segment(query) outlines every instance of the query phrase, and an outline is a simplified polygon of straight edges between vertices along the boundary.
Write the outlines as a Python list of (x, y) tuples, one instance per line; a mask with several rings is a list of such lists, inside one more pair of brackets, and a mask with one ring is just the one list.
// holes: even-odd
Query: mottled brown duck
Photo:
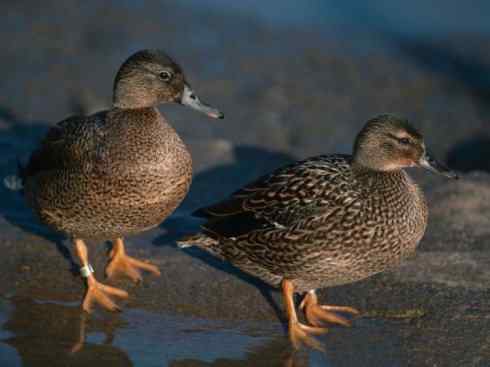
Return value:
[[(313, 335), (326, 332), (325, 323), (351, 324), (336, 312), (358, 315), (357, 309), (343, 306), (319, 305), (315, 289), (354, 282), (399, 265), (401, 261), (413, 254), (426, 229), (428, 213), (423, 193), (403, 169), (407, 167), (423, 167), (450, 177), (457, 177), (427, 154), (422, 135), (405, 120), (391, 115), (381, 115), (367, 122), (356, 138), (352, 155), (321, 155), (279, 169), (242, 188), (225, 201), (199, 210), (195, 214), (207, 219), (201, 232), (178, 241), (181, 247), (195, 245), (276, 287), (281, 287), (289, 321), (289, 335), (293, 346), (297, 348), (303, 343), (315, 347), (321, 347)], [(298, 321), (293, 297), (295, 293), (306, 293), (299, 308), (304, 310), (308, 325)]]
[(213, 118), (223, 118), (221, 113), (201, 102), (193, 92), (179, 65), (163, 52), (156, 50), (143, 50), (132, 55), (120, 67), (114, 82), (112, 108), (89, 116), (74, 116), (60, 122), (49, 130), (37, 150), (33, 152), (27, 165), (20, 169), (20, 176), (27, 201), (44, 224), (72, 239), (81, 264), (80, 273), (86, 280), (87, 289), (82, 304), (83, 309), (89, 312), (95, 302), (110, 310), (119, 310), (110, 296), (128, 297), (125, 291), (98, 282), (89, 263), (85, 239), (113, 240), (113, 245), (106, 271), (108, 278), (120, 273), (136, 281), (141, 280), (141, 269), (159, 275), (158, 267), (128, 256), (125, 251), (123, 237), (155, 227), (173, 212), (188, 192), (192, 174), (191, 156), (179, 136), (157, 109), (158, 104), (173, 102), (182, 104), (202, 112)]

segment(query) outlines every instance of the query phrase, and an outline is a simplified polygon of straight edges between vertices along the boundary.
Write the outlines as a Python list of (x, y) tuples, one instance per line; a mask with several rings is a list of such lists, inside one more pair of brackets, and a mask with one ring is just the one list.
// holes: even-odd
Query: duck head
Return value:
[(424, 141), (423, 136), (413, 127), (406, 120), (393, 115), (384, 114), (376, 117), (368, 121), (358, 135), (355, 141), (353, 159), (355, 164), (367, 168), (377, 171), (394, 171), (409, 167), (421, 167), (450, 178), (458, 178), (457, 175), (435, 159), (427, 152)]
[(188, 83), (180, 66), (161, 50), (142, 50), (129, 57), (121, 66), (115, 78), (113, 94), (113, 103), (114, 107), (123, 108), (139, 108), (155, 106), (164, 103), (179, 103), (201, 112), (213, 118), (223, 118), (224, 116), (221, 112), (200, 101)]

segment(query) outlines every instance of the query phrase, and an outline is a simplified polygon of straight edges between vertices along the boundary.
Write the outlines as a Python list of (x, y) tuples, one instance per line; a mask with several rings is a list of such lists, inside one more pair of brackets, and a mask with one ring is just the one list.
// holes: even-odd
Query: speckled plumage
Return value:
[[(371, 172), (358, 172), (352, 169), (350, 156), (331, 155), (315, 157), (280, 169), (235, 193), (229, 201), (200, 211), (209, 221), (205, 224), (203, 233), (186, 241), (197, 245), (274, 286), (279, 286), (283, 278), (290, 279), (298, 292), (353, 282), (398, 265), (401, 260), (413, 253), (426, 228), (427, 220), (427, 210), (423, 195), (405, 172), (375, 174)], [(234, 229), (251, 225), (253, 229), (240, 233)], [(380, 194), (373, 196), (375, 189)]]
[(116, 108), (86, 117), (74, 117), (63, 121), (51, 129), (38, 150), (34, 152), (28, 165), (24, 171), (26, 197), (44, 223), (56, 230), (72, 237), (112, 239), (131, 234), (156, 226), (174, 210), (184, 197), (190, 185), (192, 173), (191, 157), (180, 138), (154, 106), (135, 109), (124, 109)]
[[(428, 213), (423, 193), (402, 168), (410, 165), (407, 160), (419, 161), (424, 154), (425, 149), (421, 135), (403, 120), (388, 115), (384, 115), (370, 121), (360, 133), (355, 145), (354, 156), (342, 155), (327, 155), (310, 158), (279, 169), (246, 186), (221, 203), (199, 210), (195, 214), (207, 219), (202, 232), (178, 241), (182, 246), (196, 245), (222, 259), (229, 261), (244, 271), (258, 277), (273, 286), (279, 286), (283, 279), (291, 281), (296, 292), (303, 292), (319, 288), (354, 282), (398, 265), (402, 260), (413, 254), (426, 229)], [(399, 153), (384, 134), (386, 129), (409, 136), (415, 141), (413, 147)], [(377, 133), (377, 121), (382, 129)]]

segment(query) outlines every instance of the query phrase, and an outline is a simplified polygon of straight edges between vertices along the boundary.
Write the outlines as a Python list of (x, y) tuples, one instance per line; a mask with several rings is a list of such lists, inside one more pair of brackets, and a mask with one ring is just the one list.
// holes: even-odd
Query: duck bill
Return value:
[(419, 166), (426, 169), (431, 171), (449, 178), (455, 179), (459, 178), (457, 174), (456, 173), (452, 171), (444, 165), (433, 158), (433, 157), (426, 153), (420, 160), (419, 162)]
[(203, 113), (212, 118), (217, 118), (222, 119), (224, 116), (224, 114), (218, 110), (200, 101), (197, 96), (190, 87), (186, 84), (183, 91), (180, 103), (191, 108)]

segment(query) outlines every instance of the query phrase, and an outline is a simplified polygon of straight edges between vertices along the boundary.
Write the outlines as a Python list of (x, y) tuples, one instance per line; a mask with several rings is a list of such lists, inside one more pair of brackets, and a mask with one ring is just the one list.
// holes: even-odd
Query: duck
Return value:
[(223, 113), (202, 102), (193, 91), (180, 66), (162, 50), (145, 49), (132, 54), (119, 68), (113, 86), (113, 100), (111, 108), (88, 116), (72, 116), (58, 123), (49, 129), (37, 148), (31, 155), (27, 164), (19, 168), (18, 177), (26, 200), (42, 223), (71, 240), (80, 263), (80, 274), (85, 280), (86, 289), (81, 304), (83, 311), (92, 312), (94, 304), (111, 311), (121, 310), (113, 298), (128, 298), (128, 293), (124, 290), (107, 285), (97, 280), (89, 260), (86, 240), (109, 240), (113, 242), (105, 272), (107, 279), (119, 275), (126, 276), (137, 283), (142, 280), (142, 271), (160, 275), (158, 267), (130, 256), (126, 253), (124, 238), (157, 226), (176, 209), (188, 192), (192, 177), (192, 161), (190, 153), (181, 139), (169, 122), (157, 109), (158, 104), (177, 103), (201, 112), (212, 118), (223, 118)]
[[(323, 349), (315, 336), (328, 331), (328, 324), (352, 325), (347, 315), (354, 317), (361, 314), (355, 307), (319, 304), (317, 289), (353, 283), (400, 265), (402, 261), (413, 255), (424, 234), (428, 220), (428, 207), (422, 191), (404, 169), (411, 167), (421, 167), (450, 178), (459, 177), (427, 152), (422, 134), (405, 119), (391, 114), (383, 114), (369, 120), (355, 138), (352, 155), (338, 154), (315, 156), (280, 168), (243, 187), (224, 200), (197, 210), (193, 215), (206, 219), (200, 231), (182, 238), (177, 242), (180, 247), (196, 246), (205, 251), (274, 287), (281, 289), (287, 315), (289, 339), (296, 350), (303, 345)], [(304, 311), (306, 322), (299, 321), (294, 298), (295, 293), (305, 294), (299, 308)]]

